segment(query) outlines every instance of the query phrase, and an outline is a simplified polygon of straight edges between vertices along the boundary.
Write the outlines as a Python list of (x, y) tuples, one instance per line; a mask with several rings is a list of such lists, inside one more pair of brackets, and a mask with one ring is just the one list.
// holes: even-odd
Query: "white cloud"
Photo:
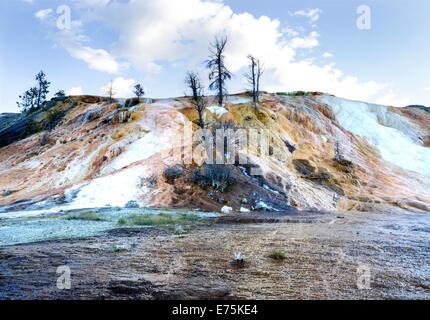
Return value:
[(333, 56), (333, 54), (328, 52), (326, 52), (322, 54), (322, 57), (327, 58), (332, 58)]
[(90, 47), (78, 44), (74, 44), (66, 48), (71, 55), (76, 58), (84, 61), (88, 64), (89, 68), (100, 71), (104, 71), (110, 73), (118, 73), (119, 69), (119, 64), (115, 60), (106, 50), (102, 49), (94, 49)]
[(309, 49), (320, 45), (317, 39), (320, 35), (316, 32), (314, 31), (309, 34), (309, 35), (302, 38), (293, 38), (290, 42), (290, 46), (294, 49), (300, 48)]
[(80, 86), (76, 87), (74, 87), (66, 91), (66, 95), (71, 96), (77, 95), (81, 95), (83, 94), (82, 87)]
[[(123, 98), (128, 97), (133, 95), (133, 85), (135, 84), (135, 80), (133, 79), (125, 79), (122, 77), (116, 77), (112, 82), (112, 86), (114, 94), (113, 96)], [(101, 87), (100, 90), (103, 95), (107, 95), (107, 93), (110, 87), (110, 83), (106, 84), (106, 85)]]
[[(62, 35), (61, 40), (62, 44), (71, 55), (88, 63), (89, 68), (117, 74), (127, 66), (118, 62), (120, 58), (128, 61), (136, 70), (145, 72), (145, 76), (149, 78), (154, 74), (162, 74), (172, 82), (184, 83), (179, 68), (174, 74), (171, 68), (181, 66), (185, 69), (199, 67), (208, 54), (208, 44), (216, 35), (226, 34), (229, 40), (226, 52), (226, 63), (230, 70), (239, 75), (232, 81), (229, 90), (244, 90), (240, 76), (248, 64), (246, 57), (250, 52), (265, 62), (266, 74), (262, 84), (265, 89), (271, 91), (308, 90), (328, 92), (347, 98), (370, 101), (389, 97), (388, 84), (371, 81), (364, 82), (353, 76), (345, 75), (332, 64), (319, 66), (310, 58), (299, 59), (303, 50), (311, 49), (319, 45), (319, 33), (313, 31), (306, 36), (304, 27), (285, 28), (279, 20), (264, 16), (256, 17), (248, 13), (234, 13), (231, 8), (220, 1), (189, 0), (175, 1), (166, 0), (148, 1), (111, 2), (100, 0), (79, 0), (79, 6), (87, 6), (82, 22), (90, 21), (104, 24), (118, 36), (110, 52), (103, 49), (94, 49), (84, 43), (89, 41), (79, 29), (70, 35)], [(130, 93), (132, 81), (120, 77), (115, 79), (117, 83), (118, 96), (125, 96)], [(321, 10), (313, 9), (305, 11), (296, 11), (293, 15), (307, 17), (312, 24), (320, 18)], [(166, 95), (179, 94), (170, 88)], [(295, 53), (300, 48), (300, 55)]]
[[(90, 38), (83, 34), (82, 29), (83, 24), (81, 20), (75, 20), (71, 21), (71, 28), (64, 30), (57, 30), (55, 22), (55, 19), (51, 19), (53, 11), (52, 9), (45, 9), (37, 12), (35, 16), (46, 24), (54, 28), (55, 32), (51, 34), (51, 37), (64, 47), (72, 57), (83, 61), (87, 63), (89, 68), (95, 70), (115, 74), (119, 74), (122, 70), (127, 69), (129, 64), (124, 62), (120, 63), (107, 50), (99, 48), (100, 49), (93, 48), (85, 44), (90, 42)], [(81, 0), (78, 2), (82, 5), (106, 4), (110, 1), (100, 1), (102, 0), (86, 1)]]
[(296, 11), (291, 15), (296, 16), (303, 16), (309, 18), (309, 22), (311, 23), (315, 23), (319, 18), (322, 12), (323, 11), (317, 8), (315, 9), (308, 9), (307, 11), (303, 10)]
[(257, 18), (247, 13), (236, 14), (228, 7), (219, 2), (214, 2), (195, 0), (174, 1), (160, 0), (155, 2), (137, 1), (126, 4), (116, 2), (102, 9), (95, 10), (94, 17), (98, 17), (120, 34), (119, 40), (114, 46), (115, 55), (125, 58), (141, 71), (150, 72), (156, 71), (161, 73), (162, 63), (174, 63), (178, 61), (185, 61), (190, 65), (197, 65), (208, 56), (208, 42), (213, 40), (216, 35), (225, 34), (229, 36), (229, 44), (226, 53), (228, 57), (227, 63), (232, 72), (239, 70), (247, 64), (246, 56), (250, 53), (270, 59), (277, 58), (291, 60), (295, 54), (293, 49), (288, 46), (282, 34), (279, 21), (264, 16)]
[(395, 95), (391, 89), (386, 94), (375, 101), (375, 103), (384, 105), (389, 106), (398, 106), (403, 107), (409, 104), (410, 102), (411, 101), (407, 98), (400, 98)]
[(299, 32), (290, 27), (288, 27), (284, 29), (283, 28), (282, 33), (284, 33), (288, 35), (288, 36), (292, 36), (295, 37), (299, 35)]
[(108, 3), (109, 5), (110, 0), (72, 0), (79, 6), (83, 6), (83, 7), (87, 6), (91, 7), (92, 6), (97, 6), (102, 7), (107, 5)]
[(35, 17), (43, 21), (47, 20), (49, 18), (53, 11), (51, 8), (47, 8), (49, 9), (40, 10), (35, 13)]
[(423, 89), (426, 91), (430, 91), (430, 87), (427, 87)]
[(103, 49), (96, 49), (86, 45), (90, 40), (88, 37), (81, 33), (80, 28), (83, 22), (79, 21), (72, 21), (72, 29), (59, 32), (53, 36), (67, 51), (72, 57), (83, 61), (88, 64), (89, 69), (115, 74), (117, 74), (128, 67), (128, 63), (120, 63), (107, 51)]
[(273, 91), (277, 91), (286, 90), (290, 91), (299, 90), (318, 91), (327, 92), (338, 96), (357, 100), (370, 101), (376, 96), (381, 93), (382, 90), (387, 88), (388, 84), (377, 83), (373, 81), (361, 82), (355, 77), (349, 76), (345, 76), (341, 70), (335, 68), (335, 64), (329, 64), (322, 67), (313, 64), (309, 61), (297, 61), (299, 62), (284, 63), (275, 71), (274, 76), (277, 80), (273, 84), (268, 86), (266, 90)]

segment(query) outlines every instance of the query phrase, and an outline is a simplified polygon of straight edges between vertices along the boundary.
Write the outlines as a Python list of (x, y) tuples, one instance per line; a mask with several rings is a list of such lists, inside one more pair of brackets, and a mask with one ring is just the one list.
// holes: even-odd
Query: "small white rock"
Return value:
[(246, 208), (242, 207), (240, 208), (240, 212), (245, 213), (251, 212), (250, 211), (250, 210)]
[(227, 206), (223, 206), (221, 210), (221, 212), (227, 214), (232, 212), (233, 210), (232, 208)]

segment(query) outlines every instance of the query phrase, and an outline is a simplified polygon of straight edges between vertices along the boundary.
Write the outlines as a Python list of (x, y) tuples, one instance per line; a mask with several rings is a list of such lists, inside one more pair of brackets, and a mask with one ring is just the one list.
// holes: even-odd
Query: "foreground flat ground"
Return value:
[[(243, 219), (212, 219), (209, 224), (193, 226), (190, 230), (183, 231), (165, 227), (143, 228), (124, 228), (107, 231), (101, 236), (68, 240), (57, 240), (0, 247), (0, 299), (7, 299), (430, 299), (430, 218), (428, 214), (400, 212), (381, 213), (351, 212), (299, 215), (281, 219), (250, 219), (249, 215)], [(70, 270), (71, 289), (61, 289), (57, 288), (57, 280), (61, 275), (57, 271), (58, 266), (67, 266)], [(285, 254), (285, 260), (275, 260), (269, 257), (271, 250), (282, 250)], [(245, 257), (245, 264), (241, 266), (234, 264), (234, 255), (239, 252)], [(357, 283), (364, 283), (365, 288), (359, 289)]]

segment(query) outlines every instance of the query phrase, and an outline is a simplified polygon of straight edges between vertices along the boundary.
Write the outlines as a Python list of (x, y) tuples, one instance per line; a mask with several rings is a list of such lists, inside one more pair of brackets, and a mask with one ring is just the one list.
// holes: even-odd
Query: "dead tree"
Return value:
[(263, 65), (260, 61), (260, 60), (251, 55), (248, 55), (248, 59), (250, 60), (249, 69), (249, 71), (245, 74), (245, 78), (246, 78), (248, 83), (251, 87), (253, 100), (255, 109), (257, 109), (259, 101), (260, 84), (260, 80), (263, 73), (264, 73), (264, 69)]
[(227, 37), (225, 37), (220, 39), (216, 38), (214, 43), (210, 44), (210, 54), (209, 58), (206, 62), (207, 67), (210, 71), (209, 76), (210, 85), (209, 86), (210, 89), (216, 91), (218, 98), (218, 102), (221, 107), (222, 105), (224, 96), (228, 93), (225, 87), (225, 80), (231, 79), (232, 75), (225, 65), (225, 58), (223, 54), (227, 43)]
[(195, 109), (197, 110), (199, 117), (199, 124), (202, 129), (204, 129), (203, 112), (205, 109), (207, 105), (206, 104), (206, 98), (204, 94), (204, 89), (201, 89), (198, 94), (198, 98), (195, 104)]
[(200, 79), (197, 73), (190, 71), (189, 70), (186, 74), (185, 81), (186, 86), (191, 90), (193, 101), (197, 101), (199, 96), (199, 92), (202, 90), (202, 86), (200, 80)]
[(106, 89), (106, 93), (109, 97), (109, 101), (111, 104), (113, 100), (113, 96), (117, 93), (116, 92), (113, 87), (113, 82), (111, 81)]
[(199, 77), (197, 73), (193, 72), (187, 72), (185, 79), (185, 83), (191, 91), (192, 95), (192, 100), (194, 107), (198, 113), (199, 117), (199, 124), (202, 129), (204, 128), (203, 113), (206, 106), (206, 99), (204, 94), (204, 90)]

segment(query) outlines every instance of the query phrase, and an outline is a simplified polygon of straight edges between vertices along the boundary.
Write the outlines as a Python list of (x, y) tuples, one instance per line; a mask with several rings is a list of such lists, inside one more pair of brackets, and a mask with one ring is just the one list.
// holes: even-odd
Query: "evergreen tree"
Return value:
[(64, 91), (65, 90), (59, 90), (55, 95), (55, 97), (60, 98), (64, 98), (66, 95)]
[(19, 99), (21, 99), (21, 102), (17, 102), (18, 107), (22, 109), (23, 112), (31, 112), (35, 110), (35, 102), (37, 98), (37, 94), (38, 90), (36, 87), (33, 87), (28, 90), (22, 95), (19, 96)]
[(35, 107), (39, 110), (44, 103), (45, 103), (47, 94), (49, 93), (48, 89), (50, 84), (51, 83), (46, 80), (46, 74), (42, 71), (40, 71), (36, 76), (36, 80), (38, 84), (37, 86), (36, 103)]
[(134, 92), (137, 98), (139, 98), (145, 94), (143, 87), (142, 88), (141, 84), (137, 84), (136, 83)]

